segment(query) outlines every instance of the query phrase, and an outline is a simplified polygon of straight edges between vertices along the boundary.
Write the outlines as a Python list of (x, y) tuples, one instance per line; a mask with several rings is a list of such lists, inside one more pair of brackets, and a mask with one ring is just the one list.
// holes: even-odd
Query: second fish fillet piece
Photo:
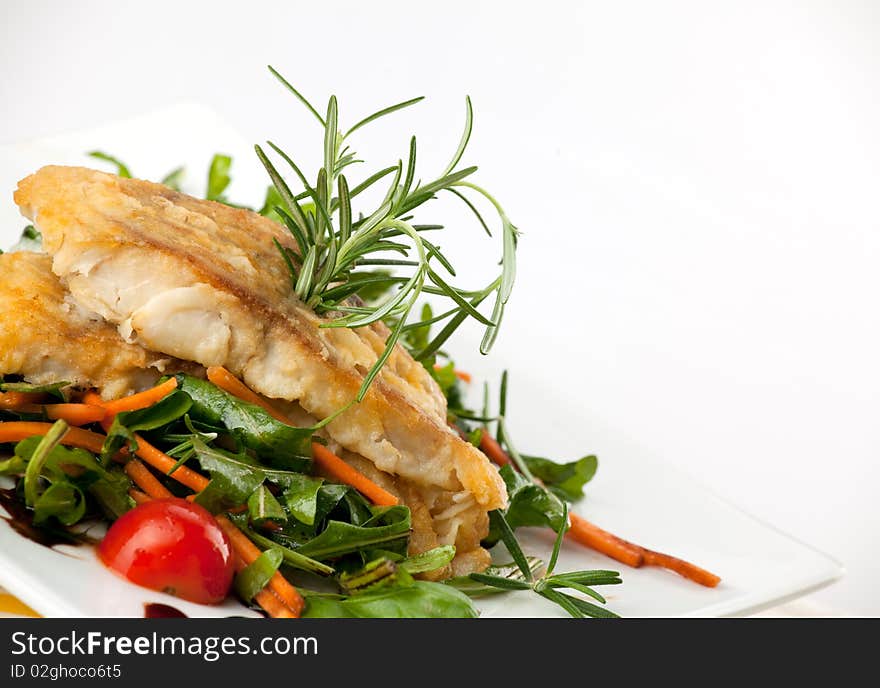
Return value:
[(82, 308), (71, 297), (51, 270), (51, 259), (48, 255), (30, 252), (0, 253), (0, 271), (3, 275), (0, 285), (0, 375), (20, 375), (31, 384), (48, 384), (66, 381), (73, 387), (85, 388), (97, 387), (108, 398), (124, 396), (154, 384), (163, 372), (188, 369), (178, 361), (145, 350), (140, 346), (123, 342), (114, 327), (99, 316)]
[[(382, 324), (356, 329), (319, 327), (323, 320), (293, 295), (287, 269), (272, 240), (294, 249), (293, 240), (283, 227), (257, 214), (181, 194), (159, 184), (128, 179), (83, 168), (46, 166), (20, 183), (14, 199), (43, 235), (44, 248), (53, 258), (53, 269), (81, 305), (115, 324), (125, 339), (148, 349), (206, 366), (222, 365), (266, 397), (298, 402), (312, 417), (325, 418), (355, 398), (364, 376), (382, 351), (389, 331)], [(427, 371), (398, 345), (364, 400), (327, 425), (329, 436), (343, 448), (368, 460), (380, 472), (400, 484), (399, 494), (414, 489), (442, 544), (456, 544), (457, 554), (451, 570), (457, 574), (484, 568), (490, 559), (479, 543), (488, 530), (487, 512), (506, 505), (504, 482), (485, 456), (447, 425), (445, 398)]]

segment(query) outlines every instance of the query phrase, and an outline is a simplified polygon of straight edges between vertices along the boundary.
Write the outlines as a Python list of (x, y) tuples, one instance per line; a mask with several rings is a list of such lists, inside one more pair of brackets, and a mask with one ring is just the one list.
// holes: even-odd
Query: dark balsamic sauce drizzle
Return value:
[(74, 546), (87, 544), (87, 539), (69, 532), (60, 528), (48, 528), (35, 525), (33, 521), (33, 512), (24, 505), (15, 489), (3, 488), (0, 492), (0, 504), (7, 513), (0, 512), (0, 519), (5, 520), (14, 531), (23, 537), (66, 556), (75, 556), (54, 548), (60, 545)]
[(144, 603), (144, 618), (188, 618), (186, 614), (174, 607), (169, 605), (158, 603)]

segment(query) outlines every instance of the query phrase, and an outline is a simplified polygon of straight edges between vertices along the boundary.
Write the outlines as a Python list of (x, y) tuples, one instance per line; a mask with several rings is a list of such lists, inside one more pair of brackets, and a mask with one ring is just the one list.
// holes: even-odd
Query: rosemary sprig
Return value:
[(530, 590), (557, 604), (575, 618), (616, 618), (618, 614), (562, 590), (567, 589), (587, 595), (603, 605), (606, 599), (592, 588), (596, 586), (622, 583), (618, 572), (603, 570), (585, 570), (558, 574), (554, 573), (564, 534), (568, 527), (568, 513), (565, 505), (562, 524), (558, 531), (547, 567), (543, 575), (536, 579), (533, 561), (525, 556), (514, 534), (501, 511), (490, 512), (490, 519), (500, 527), (502, 541), (513, 558), (518, 570), (515, 576), (512, 571), (505, 576), (490, 572), (470, 574), (466, 580), (484, 587), (475, 589), (460, 579), (453, 579), (452, 584), (470, 594), (485, 594), (484, 588), (512, 591)]
[[(384, 350), (363, 380), (357, 399), (361, 400), (405, 330), (423, 326), (425, 322), (410, 322), (410, 315), (422, 293), (448, 298), (451, 307), (431, 322), (446, 322), (439, 334), (412, 355), (424, 362), (429, 360), (465, 320), (471, 318), (486, 326), (480, 351), (486, 355), (494, 343), (515, 278), (515, 254), (518, 232), (497, 200), (487, 190), (471, 181), (476, 166), (459, 166), (473, 131), (473, 108), (467, 97), (465, 125), (459, 144), (446, 168), (434, 179), (424, 184), (416, 180), (417, 142), (412, 136), (406, 158), (367, 176), (365, 180), (351, 188), (343, 170), (361, 162), (348, 144), (351, 135), (374, 121), (422, 101), (421, 96), (385, 107), (359, 121), (344, 132), (340, 129), (338, 99), (331, 95), (324, 115), (271, 66), (270, 72), (312, 113), (323, 129), (323, 161), (313, 184), (289, 155), (271, 141), (266, 144), (288, 167), (296, 180), (293, 189), (261, 146), (254, 147), (281, 201), (275, 210), (294, 239), (296, 251), (275, 242), (290, 273), (291, 288), (298, 298), (318, 313), (328, 316), (320, 327), (364, 327), (383, 320), (392, 325)], [(412, 223), (413, 213), (444, 190), (465, 203), (491, 237), (490, 229), (465, 191), (484, 197), (498, 212), (502, 229), (502, 252), (500, 272), (483, 289), (465, 290), (451, 284), (456, 270), (438, 245), (424, 238), (423, 233), (443, 228), (437, 225)], [(351, 203), (363, 192), (390, 176), (391, 180), (379, 206), (355, 212)], [(382, 301), (365, 305), (351, 302), (348, 298), (367, 285), (392, 289)], [(406, 271), (406, 275), (369, 272), (362, 268), (380, 266)], [(486, 317), (477, 308), (494, 294), (492, 316)]]

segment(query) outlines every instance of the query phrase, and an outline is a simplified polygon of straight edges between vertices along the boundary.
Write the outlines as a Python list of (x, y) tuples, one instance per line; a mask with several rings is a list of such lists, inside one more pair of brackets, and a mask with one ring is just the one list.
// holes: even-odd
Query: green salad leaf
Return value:
[(455, 546), (451, 545), (442, 545), (426, 551), (422, 553), (408, 557), (399, 563), (399, 567), (411, 574), (415, 574), (434, 571), (443, 567), (449, 564), (455, 556), (456, 550)]
[(346, 595), (362, 594), (369, 591), (374, 591), (380, 588), (396, 585), (407, 586), (413, 584), (413, 578), (406, 570), (402, 568), (391, 558), (381, 556), (370, 561), (358, 570), (342, 572), (338, 577), (339, 584)]
[(35, 522), (42, 523), (54, 516), (64, 525), (72, 525), (82, 519), (87, 511), (85, 493), (90, 494), (109, 520), (114, 520), (133, 507), (134, 503), (128, 493), (131, 483), (120, 467), (105, 468), (94, 455), (83, 449), (55, 445), (47, 452), (39, 448), (45, 438), (36, 436), (22, 440), (15, 445), (15, 455), (2, 464), (3, 473), (24, 475), (25, 501), (35, 510)]
[(247, 501), (249, 517), (251, 521), (258, 524), (268, 520), (276, 521), (287, 521), (287, 515), (275, 497), (265, 484), (261, 484), (249, 497)]
[(40, 232), (36, 230), (33, 225), (28, 225), (23, 230), (17, 243), (10, 248), (9, 252), (19, 252), (26, 251), (39, 253), (43, 251), (42, 246), (42, 236)]
[(185, 174), (185, 169), (183, 166), (176, 168), (164, 176), (160, 182), (160, 183), (176, 191), (180, 191), (183, 178)]
[(66, 380), (49, 384), (41, 384), (37, 385), (24, 382), (4, 382), (0, 383), (0, 391), (5, 392), (13, 391), (27, 393), (46, 393), (64, 402), (65, 398), (63, 390), (71, 385)]
[(478, 614), (470, 599), (461, 592), (446, 584), (416, 580), (410, 585), (387, 587), (347, 597), (341, 596), (323, 596), (306, 593), (307, 606), (303, 614), (303, 618), (476, 618)]
[(211, 479), (207, 487), (196, 496), (195, 502), (215, 513), (224, 509), (245, 503), (267, 478), (268, 471), (260, 466), (243, 452), (236, 454), (208, 445), (197, 437), (191, 441), (194, 454), (204, 470), (210, 473)]
[(265, 536), (250, 529), (239, 520), (235, 521), (252, 540), (259, 546), (269, 549), (274, 549), (281, 552), (285, 564), (292, 567), (322, 575), (331, 575), (336, 571), (333, 567), (301, 554), (272, 540)]
[(310, 526), (314, 525), (318, 511), (319, 494), (323, 485), (323, 480), (319, 478), (314, 478), (297, 473), (298, 478), (292, 478), (287, 482), (283, 495), (284, 503), (291, 515), (301, 523)]
[(51, 483), (36, 500), (33, 506), (34, 510), (34, 523), (38, 524), (47, 520), (51, 517), (55, 517), (63, 525), (70, 526), (80, 521), (86, 513), (86, 499), (81, 489), (68, 481)]
[(233, 583), (237, 593), (244, 601), (249, 603), (259, 592), (265, 588), (269, 581), (274, 575), (283, 561), (283, 554), (277, 547), (263, 552), (250, 564), (236, 574)]
[(231, 178), (229, 174), (232, 162), (232, 157), (219, 153), (214, 155), (209, 166), (206, 199), (221, 202), (226, 202), (223, 193), (231, 182)]
[(272, 184), (267, 189), (263, 205), (258, 211), (260, 215), (262, 215), (277, 222), (282, 223), (283, 219), (276, 209), (283, 206), (283, 199)]
[(408, 539), (411, 529), (411, 517), (408, 507), (400, 505), (391, 507), (373, 507), (373, 517), (360, 525), (333, 520), (328, 522), (326, 527), (321, 533), (298, 548), (299, 553), (319, 560), (332, 559), (350, 553), (377, 547), (400, 553), (405, 553)]
[(311, 465), (311, 440), (315, 428), (297, 428), (278, 421), (260, 407), (236, 398), (207, 381), (181, 374), (177, 376), (179, 388), (193, 399), (190, 414), (193, 419), (215, 426), (225, 427), (242, 445), (253, 451), (270, 466), (307, 473)]
[(124, 178), (131, 178), (132, 175), (128, 167), (119, 159), (105, 152), (95, 150), (88, 153), (88, 156), (107, 162), (115, 166), (117, 176)]
[[(505, 483), (508, 492), (509, 506), (503, 513), (507, 523), (513, 529), (525, 526), (540, 527), (548, 527), (557, 532), (565, 522), (565, 507), (563, 501), (547, 488), (530, 481), (510, 465), (505, 465), (499, 471)], [(490, 546), (497, 542), (502, 535), (494, 522), (484, 543)]]
[(105, 464), (128, 442), (134, 451), (137, 447), (135, 433), (153, 430), (167, 426), (187, 413), (192, 405), (192, 401), (188, 394), (175, 390), (153, 405), (146, 408), (116, 414), (107, 435), (101, 454), (102, 460)]
[(547, 488), (559, 497), (568, 501), (575, 501), (583, 497), (583, 488), (595, 475), (598, 465), (598, 458), (594, 455), (589, 455), (568, 463), (557, 463), (548, 459), (529, 455), (521, 455), (533, 476), (541, 480)]

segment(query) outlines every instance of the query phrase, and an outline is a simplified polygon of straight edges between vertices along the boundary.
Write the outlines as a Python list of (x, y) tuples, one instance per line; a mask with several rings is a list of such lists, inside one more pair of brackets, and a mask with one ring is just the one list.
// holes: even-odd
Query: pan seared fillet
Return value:
[[(354, 398), (365, 375), (383, 349), (388, 330), (381, 324), (364, 328), (318, 328), (323, 320), (294, 296), (284, 263), (272, 240), (294, 249), (292, 239), (283, 227), (255, 213), (189, 197), (161, 185), (118, 177), (82, 168), (46, 167), (21, 182), (14, 199), (43, 235), (44, 247), (53, 258), (53, 268), (78, 302), (116, 325), (125, 339), (157, 352), (206, 365), (223, 365), (265, 397), (294, 401), (315, 418), (325, 418)], [(426, 370), (398, 345), (365, 398), (327, 426), (328, 434), (338, 445), (363, 458), (395, 482), (402, 499), (412, 490), (432, 520), (438, 544), (456, 544), (455, 574), (482, 568), (489, 562), (478, 542), (488, 529), (487, 511), (506, 505), (504, 484), (485, 456), (447, 426), (444, 396)]]
[(78, 387), (98, 387), (108, 397), (118, 397), (137, 391), (155, 383), (164, 367), (171, 362), (169, 357), (151, 353), (136, 345), (123, 342), (114, 327), (99, 316), (83, 309), (71, 298), (51, 269), (51, 258), (43, 253), (20, 252), (0, 255), (0, 351), (0, 374), (21, 374), (29, 383), (40, 384), (67, 381)]

